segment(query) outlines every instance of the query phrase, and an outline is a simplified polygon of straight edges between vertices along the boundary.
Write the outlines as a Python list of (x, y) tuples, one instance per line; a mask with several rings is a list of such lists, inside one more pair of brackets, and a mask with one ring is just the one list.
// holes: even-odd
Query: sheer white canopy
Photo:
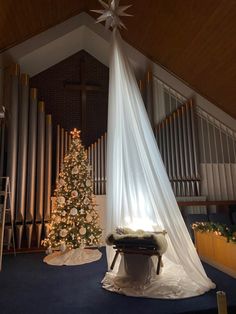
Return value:
[[(199, 295), (215, 287), (211, 280), (207, 277), (188, 232), (177, 204), (162, 160), (154, 136), (133, 71), (123, 51), (123, 43), (119, 32), (116, 28), (113, 30), (110, 63), (109, 102), (108, 127), (107, 184), (107, 233), (114, 231), (116, 227), (128, 227), (134, 229), (142, 229), (146, 231), (167, 230), (168, 249), (164, 259), (164, 266), (161, 275), (152, 277), (141, 294), (141, 296), (167, 298), (181, 298)], [(103, 283), (104, 287), (113, 291), (118, 290), (114, 280), (117, 274), (108, 272), (105, 277)], [(140, 296), (138, 290), (131, 289), (126, 283), (123, 287), (119, 287), (119, 292), (131, 295)], [(114, 253), (113, 249), (107, 248), (108, 258), (108, 265), (110, 265)]]

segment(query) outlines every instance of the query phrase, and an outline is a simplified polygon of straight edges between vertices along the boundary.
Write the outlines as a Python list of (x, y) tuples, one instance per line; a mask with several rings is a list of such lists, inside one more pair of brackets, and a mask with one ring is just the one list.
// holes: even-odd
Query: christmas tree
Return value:
[(98, 215), (95, 209), (96, 203), (95, 205), (93, 194), (93, 183), (90, 174), (90, 167), (87, 160), (87, 155), (80, 139), (80, 131), (75, 129), (71, 132), (72, 136), (72, 142), (68, 153), (64, 159), (63, 168), (59, 175), (57, 185), (57, 189), (55, 190), (56, 198), (56, 207), (52, 212), (51, 220), (48, 237), (43, 241), (43, 245), (47, 247), (50, 254), (54, 250), (60, 249), (63, 252), (67, 249), (74, 249), (86, 246), (98, 246), (102, 232), (102, 231), (98, 224)]

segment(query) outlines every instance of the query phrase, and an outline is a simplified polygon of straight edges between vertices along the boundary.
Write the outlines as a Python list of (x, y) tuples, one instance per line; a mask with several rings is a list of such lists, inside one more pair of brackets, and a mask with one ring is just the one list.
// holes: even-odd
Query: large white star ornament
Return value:
[(103, 6), (104, 10), (90, 10), (92, 11), (101, 14), (97, 19), (96, 23), (99, 23), (105, 21), (105, 25), (106, 29), (119, 27), (120, 28), (126, 28), (122, 21), (121, 22), (120, 16), (133, 16), (124, 12), (124, 11), (128, 9), (131, 5), (121, 6), (119, 8), (119, 4), (120, 0), (109, 0), (108, 3), (107, 3), (102, 0), (98, 0), (102, 6)]

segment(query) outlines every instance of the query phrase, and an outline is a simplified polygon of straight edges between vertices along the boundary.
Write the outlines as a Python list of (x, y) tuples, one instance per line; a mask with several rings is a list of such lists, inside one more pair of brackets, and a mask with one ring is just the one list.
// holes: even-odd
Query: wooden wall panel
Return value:
[[(236, 0), (230, 0), (121, 0), (119, 4), (134, 4), (128, 11), (134, 16), (122, 18), (129, 31), (123, 29), (122, 34), (125, 40), (147, 56), (187, 83), (194, 89), (232, 116), (236, 119), (236, 96), (235, 92), (236, 70)], [(97, 17), (90, 9), (97, 9), (101, 7), (97, 0), (22, 0), (18, 1), (8, 0), (2, 0), (0, 4), (0, 52), (17, 44), (83, 11)]]

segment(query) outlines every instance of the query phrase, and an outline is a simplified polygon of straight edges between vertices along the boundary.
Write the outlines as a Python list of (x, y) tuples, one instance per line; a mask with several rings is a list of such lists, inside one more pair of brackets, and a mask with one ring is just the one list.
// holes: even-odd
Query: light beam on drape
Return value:
[[(188, 280), (194, 287), (188, 286), (193, 290), (188, 296), (201, 294), (215, 286), (206, 275), (189, 235), (176, 201), (159, 152), (138, 87), (135, 76), (123, 51), (121, 37), (118, 30), (113, 29), (110, 65), (109, 98), (107, 168), (107, 233), (112, 232), (117, 227), (127, 227), (149, 231), (158, 229), (167, 230), (168, 250), (165, 256), (172, 262), (181, 266)], [(113, 252), (107, 247), (108, 259), (108, 265), (110, 265)]]

